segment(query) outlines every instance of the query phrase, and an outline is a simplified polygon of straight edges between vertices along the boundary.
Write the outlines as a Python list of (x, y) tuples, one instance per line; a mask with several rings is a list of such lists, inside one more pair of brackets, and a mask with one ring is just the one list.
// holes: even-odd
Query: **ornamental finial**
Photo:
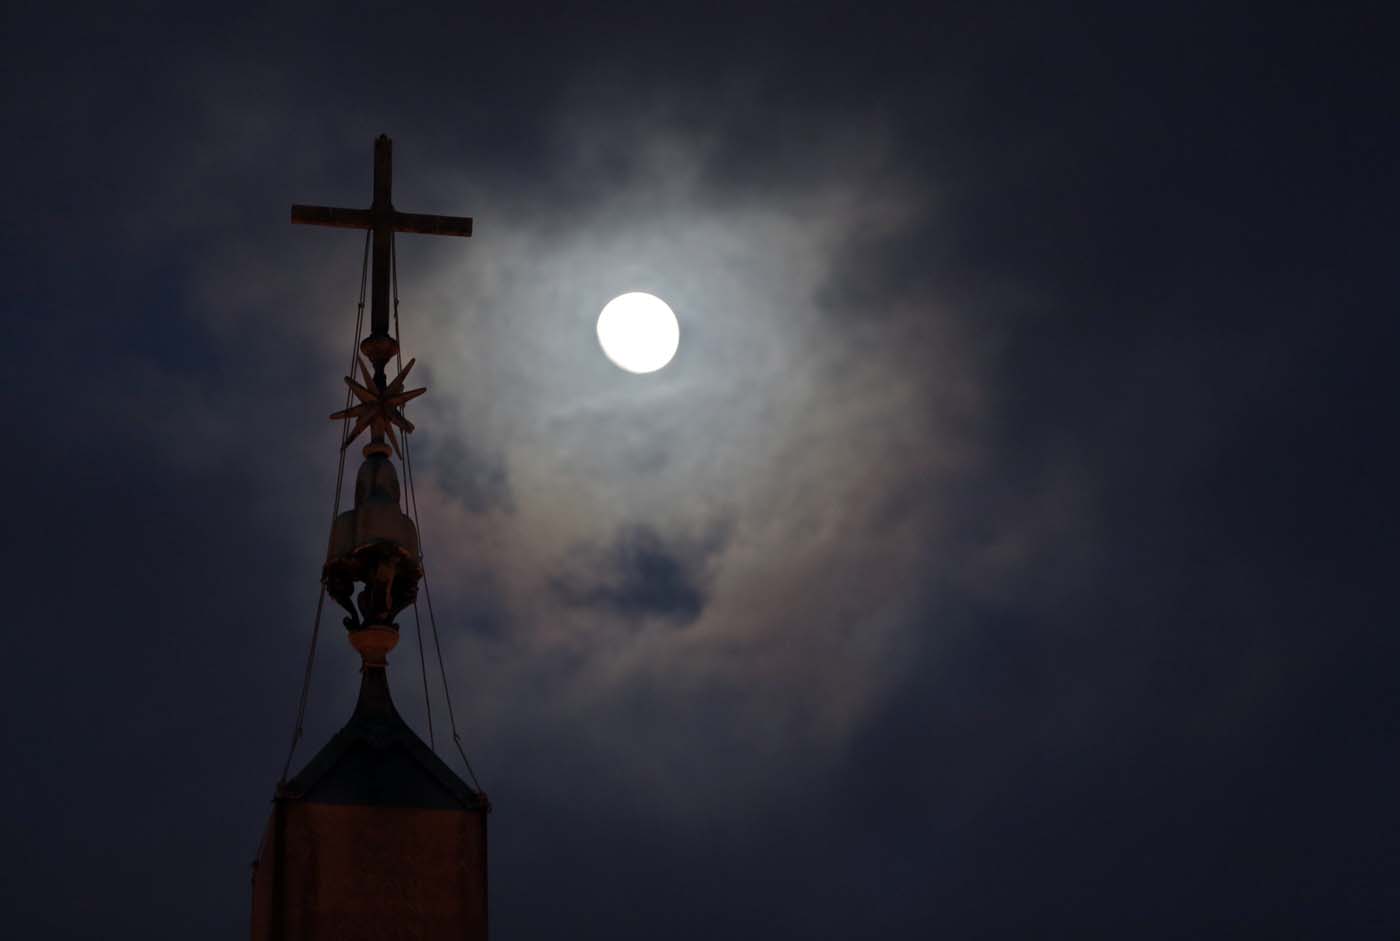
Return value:
[(363, 386), (348, 375), (343, 379), (350, 390), (358, 400), (359, 404), (330, 415), (331, 420), (354, 418), (356, 422), (342, 443), (342, 451), (367, 428), (371, 429), (372, 441), (365, 449), (366, 456), (382, 448), (382, 438), (387, 437), (393, 447), (394, 453), (403, 457), (393, 426), (397, 426), (406, 433), (412, 433), (416, 427), (401, 413), (402, 406), (426, 392), (426, 388), (404, 391), (404, 382), (417, 360), (411, 359), (394, 380), (386, 385), (377, 380), (363, 359), (356, 359), (364, 379)]

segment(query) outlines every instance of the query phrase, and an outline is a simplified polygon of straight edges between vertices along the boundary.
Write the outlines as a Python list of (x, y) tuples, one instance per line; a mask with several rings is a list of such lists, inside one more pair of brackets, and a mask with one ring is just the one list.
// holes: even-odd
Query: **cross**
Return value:
[(361, 349), (374, 366), (376, 383), (382, 391), (385, 387), (384, 365), (398, 352), (398, 343), (389, 333), (389, 297), (392, 235), (396, 232), (469, 237), (472, 233), (472, 218), (398, 212), (393, 208), (391, 197), (392, 142), (382, 133), (375, 141), (373, 203), (369, 209), (352, 209), (299, 205), (291, 206), (291, 223), (371, 230), (373, 244), (371, 332), (361, 343)]

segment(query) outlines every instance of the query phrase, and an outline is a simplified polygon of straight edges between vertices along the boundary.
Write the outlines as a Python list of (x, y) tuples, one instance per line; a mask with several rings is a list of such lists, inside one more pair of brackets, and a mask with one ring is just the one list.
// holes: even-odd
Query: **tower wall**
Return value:
[(277, 801), (255, 869), (252, 938), (257, 941), (481, 941), (487, 937), (486, 851), (486, 813), (479, 811), (331, 804), (286, 799)]

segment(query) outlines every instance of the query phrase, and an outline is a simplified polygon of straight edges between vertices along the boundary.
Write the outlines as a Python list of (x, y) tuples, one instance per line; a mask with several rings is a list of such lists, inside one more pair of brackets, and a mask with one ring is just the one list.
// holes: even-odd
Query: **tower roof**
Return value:
[(390, 695), (385, 668), (366, 665), (362, 671), (362, 682), (355, 711), (347, 723), (296, 776), (279, 789), (279, 799), (329, 804), (479, 811), (490, 809), (485, 796), (469, 787), (419, 738), (397, 713)]

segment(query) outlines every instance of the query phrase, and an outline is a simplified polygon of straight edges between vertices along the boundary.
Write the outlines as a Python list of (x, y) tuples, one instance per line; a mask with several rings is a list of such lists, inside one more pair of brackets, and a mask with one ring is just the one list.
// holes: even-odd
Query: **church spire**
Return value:
[(395, 232), (468, 236), (472, 219), (397, 212), (391, 203), (391, 142), (383, 134), (375, 141), (374, 198), (368, 210), (293, 205), (292, 222), (370, 230), (373, 243), (371, 331), (359, 342), (358, 377), (344, 377), (356, 404), (330, 417), (353, 424), (342, 438), (342, 452), (367, 429), (370, 433), (356, 477), (352, 506), (335, 516), (322, 576), (325, 591), (348, 612), (343, 621), (362, 663), (361, 694), (351, 719), (296, 776), (280, 783), (254, 874), (253, 941), (368, 941), (387, 937), (479, 941), (486, 938), (486, 816), (491, 808), (484, 795), (466, 784), (409, 728), (392, 704), (387, 675), (387, 656), (399, 640), (398, 614), (415, 602), (423, 571), (417, 525), (404, 511), (401, 486), (391, 456), (405, 455), (414, 426), (401, 413), (404, 405), (427, 390), (405, 390), (413, 359), (389, 382), (385, 366), (400, 352), (397, 338), (388, 333)]

